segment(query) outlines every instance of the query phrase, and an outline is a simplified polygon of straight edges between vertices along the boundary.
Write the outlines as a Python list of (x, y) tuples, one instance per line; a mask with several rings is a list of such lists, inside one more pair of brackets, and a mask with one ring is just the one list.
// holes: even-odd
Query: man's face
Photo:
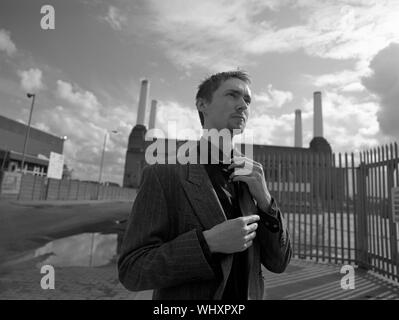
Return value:
[(203, 112), (205, 120), (204, 127), (206, 129), (213, 129), (221, 130), (226, 128), (233, 132), (234, 129), (238, 129), (242, 132), (245, 128), (249, 115), (249, 105), (251, 101), (251, 93), (247, 83), (237, 78), (231, 78), (221, 83), (221, 84), (217, 90), (213, 93), (213, 97), (211, 102), (204, 101), (197, 106), (199, 110)]

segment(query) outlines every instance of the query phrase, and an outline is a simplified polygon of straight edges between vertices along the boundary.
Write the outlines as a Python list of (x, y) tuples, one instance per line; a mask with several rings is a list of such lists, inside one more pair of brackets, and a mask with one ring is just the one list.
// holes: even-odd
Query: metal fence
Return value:
[(353, 154), (327, 154), (307, 152), (301, 152), (290, 154), (260, 154), (254, 159), (263, 164), (269, 189), (278, 202), (286, 220), (292, 238), (293, 252), (295, 257), (339, 264), (356, 264), (362, 267), (373, 270), (399, 282), (398, 225), (393, 214), (391, 189), (398, 186), (399, 176), (399, 166), (398, 148), (397, 143), (360, 153), (358, 157)]

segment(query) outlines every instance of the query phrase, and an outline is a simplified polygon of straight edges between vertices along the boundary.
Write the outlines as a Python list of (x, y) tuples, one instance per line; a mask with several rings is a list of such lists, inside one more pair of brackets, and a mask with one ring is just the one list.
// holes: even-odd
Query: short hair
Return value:
[[(251, 83), (250, 77), (246, 71), (238, 70), (232, 70), (234, 71), (229, 71), (217, 73), (210, 76), (201, 82), (202, 83), (198, 86), (198, 90), (196, 96), (196, 103), (199, 99), (203, 99), (208, 102), (212, 102), (213, 94), (219, 87), (223, 82), (231, 78), (236, 78), (241, 80), (249, 84)], [(201, 111), (198, 111), (202, 127), (204, 124), (204, 117)]]

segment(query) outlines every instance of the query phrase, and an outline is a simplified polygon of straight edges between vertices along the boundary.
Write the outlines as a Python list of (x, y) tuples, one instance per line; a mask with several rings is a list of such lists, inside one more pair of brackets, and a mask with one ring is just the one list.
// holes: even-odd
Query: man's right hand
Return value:
[(224, 253), (228, 254), (243, 251), (251, 246), (256, 235), (255, 231), (259, 225), (256, 222), (261, 218), (257, 215), (248, 215), (250, 216), (240, 217), (235, 219), (231, 219), (217, 225), (210, 229), (203, 232), (204, 237), (207, 243), (209, 248), (212, 253)]

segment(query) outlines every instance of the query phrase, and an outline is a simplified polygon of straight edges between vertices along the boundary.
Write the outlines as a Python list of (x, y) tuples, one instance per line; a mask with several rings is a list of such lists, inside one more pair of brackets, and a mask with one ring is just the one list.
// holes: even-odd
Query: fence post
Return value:
[(356, 255), (355, 258), (360, 268), (369, 269), (370, 265), (369, 257), (368, 252), (368, 236), (366, 204), (365, 203), (367, 198), (366, 191), (366, 168), (365, 164), (361, 161), (359, 168), (357, 169), (358, 193), (358, 199), (357, 212), (355, 213), (357, 217), (357, 223), (356, 227), (357, 233), (357, 243), (358, 247), (356, 251)]
[[(386, 146), (387, 154), (387, 176), (388, 198), (388, 211), (389, 229), (390, 233), (389, 236), (390, 240), (392, 272), (393, 277), (395, 273), (394, 271), (398, 263), (398, 250), (396, 230), (396, 226), (393, 215), (392, 200), (392, 188), (395, 187), (394, 178), (395, 180), (395, 170), (397, 158), (396, 160), (394, 157), (393, 147), (391, 143), (390, 147), (390, 151), (391, 157), (388, 157), (388, 146)], [(397, 273), (395, 277), (398, 277)]]

